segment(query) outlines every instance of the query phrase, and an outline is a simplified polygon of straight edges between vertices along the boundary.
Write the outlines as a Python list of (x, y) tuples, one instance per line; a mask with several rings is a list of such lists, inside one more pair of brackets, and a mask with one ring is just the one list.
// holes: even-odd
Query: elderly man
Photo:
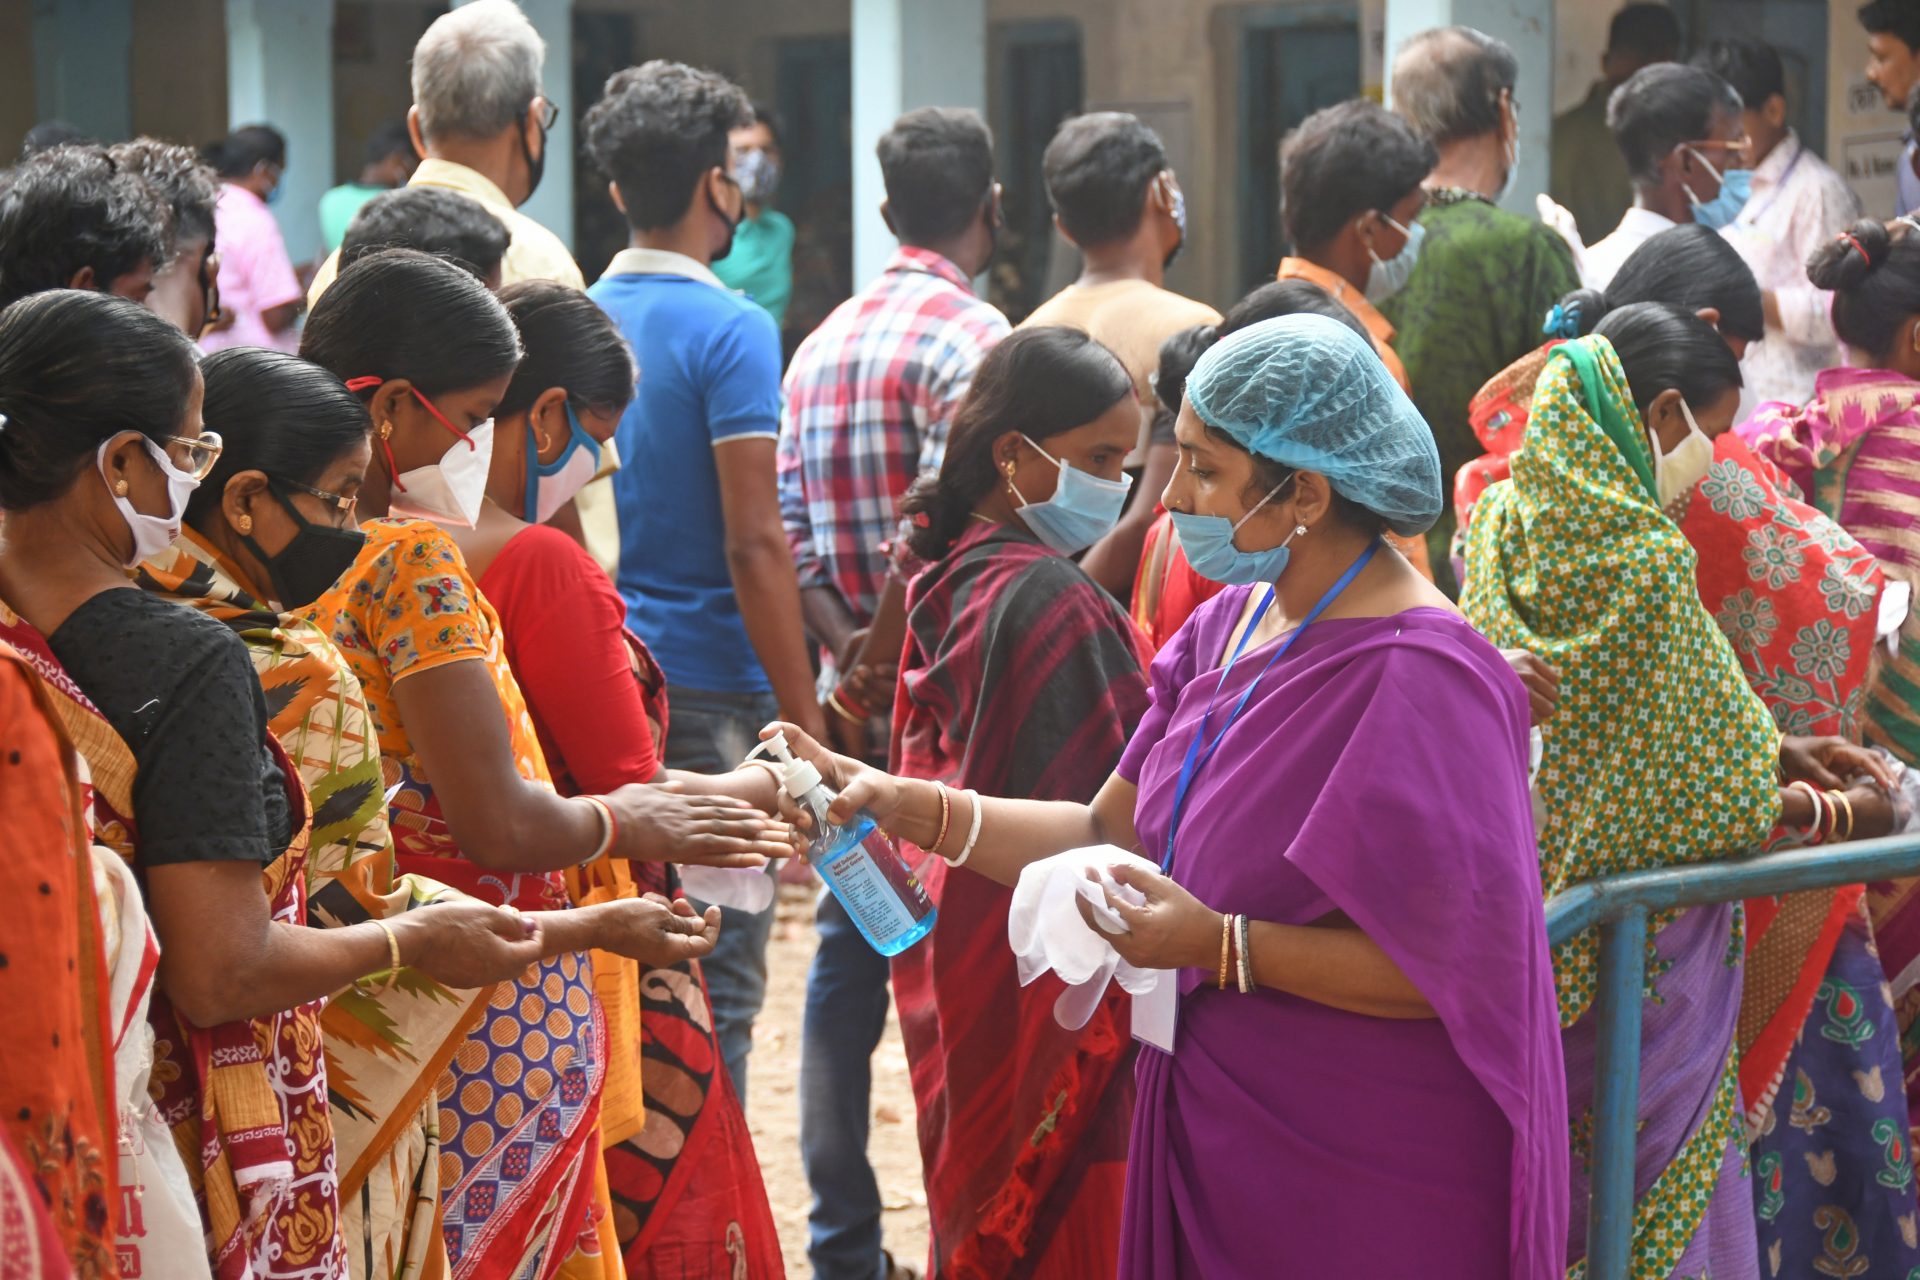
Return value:
[[(406, 121), (416, 147), (424, 157), (407, 185), (445, 187), (471, 197), (506, 224), (512, 238), (502, 264), (502, 284), (546, 278), (584, 289), (585, 281), (565, 245), (554, 233), (518, 211), (538, 187), (544, 167), (547, 137), (556, 110), (540, 92), (545, 43), (512, 0), (474, 0), (437, 18), (417, 42), (411, 64), (414, 102)], [(337, 271), (337, 251), (317, 274), (308, 297), (311, 303), (330, 285)]]
[(1500, 41), (1468, 27), (1449, 27), (1416, 34), (1398, 52), (1392, 78), (1393, 109), (1434, 145), (1439, 160), (1426, 180), (1427, 204), (1419, 220), (1426, 231), (1422, 252), (1405, 286), (1381, 306), (1398, 331), (1396, 347), (1407, 372), (1412, 397), (1437, 437), (1447, 485), (1457, 467), (1480, 452), (1469, 427), (1467, 403), (1487, 380), (1541, 342), (1541, 321), (1551, 305), (1580, 282), (1563, 238), (1536, 221), (1497, 208), (1515, 170), (1518, 130), (1514, 92), (1518, 67), (1513, 51)]
[[(546, 157), (547, 135), (557, 111), (542, 95), (541, 78), (546, 44), (513, 0), (475, 0), (438, 17), (417, 42), (411, 64), (413, 103), (406, 120), (415, 145), (423, 157), (407, 185), (446, 188), (471, 198), (506, 225), (511, 239), (500, 265), (501, 287), (526, 280), (549, 279), (584, 290), (585, 280), (565, 244), (554, 233), (519, 210), (540, 184)], [(583, 542), (611, 575), (619, 558), (618, 522), (608, 484), (597, 479), (550, 520)], [(311, 306), (337, 275), (340, 255), (336, 249), (316, 275), (308, 295)], [(603, 448), (603, 473), (618, 468), (618, 456), (610, 440)]]

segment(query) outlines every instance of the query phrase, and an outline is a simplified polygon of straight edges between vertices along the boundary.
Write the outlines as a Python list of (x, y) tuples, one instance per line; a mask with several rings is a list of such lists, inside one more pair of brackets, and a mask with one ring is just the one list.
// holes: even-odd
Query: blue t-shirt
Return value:
[(714, 448), (721, 441), (778, 436), (781, 352), (778, 331), (767, 312), (748, 299), (683, 275), (625, 274), (604, 276), (588, 292), (614, 319), (631, 345), (640, 369), (638, 394), (622, 418), (616, 437), (623, 465), (613, 478), (620, 531), (619, 589), (627, 605), (629, 626), (649, 646), (673, 685), (709, 691), (746, 694), (769, 691), (770, 685), (745, 631), (725, 554), (725, 531)]

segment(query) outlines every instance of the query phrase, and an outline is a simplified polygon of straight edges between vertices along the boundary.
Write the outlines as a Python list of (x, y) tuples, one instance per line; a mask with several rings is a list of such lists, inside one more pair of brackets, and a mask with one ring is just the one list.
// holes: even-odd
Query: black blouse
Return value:
[(104, 591), (85, 602), (46, 640), (55, 656), (129, 746), (138, 765), (132, 793), (140, 864), (149, 865), (232, 860), (264, 864), (276, 859), (293, 838), (287, 782), (268, 741), (266, 700), (244, 642), (226, 625), (193, 609), (130, 587)]

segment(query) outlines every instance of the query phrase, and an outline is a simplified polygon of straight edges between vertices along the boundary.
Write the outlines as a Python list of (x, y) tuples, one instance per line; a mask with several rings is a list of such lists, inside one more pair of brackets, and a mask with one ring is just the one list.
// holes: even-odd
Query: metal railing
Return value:
[(1821, 848), (1774, 853), (1742, 860), (1639, 871), (1577, 885), (1548, 902), (1546, 912), (1550, 941), (1556, 946), (1589, 928), (1599, 929), (1599, 972), (1594, 1008), (1597, 1035), (1594, 1148), (1588, 1215), (1587, 1275), (1593, 1280), (1627, 1280), (1631, 1250), (1641, 1035), (1641, 1011), (1649, 914), (1664, 910), (1910, 876), (1920, 873), (1920, 837), (1897, 836)]

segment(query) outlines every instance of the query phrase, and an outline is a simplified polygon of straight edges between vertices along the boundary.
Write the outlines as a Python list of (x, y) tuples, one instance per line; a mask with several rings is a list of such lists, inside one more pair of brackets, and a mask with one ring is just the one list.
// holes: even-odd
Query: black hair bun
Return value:
[(1808, 278), (1818, 288), (1830, 291), (1842, 291), (1856, 288), (1887, 259), (1893, 239), (1884, 223), (1874, 219), (1861, 219), (1853, 224), (1848, 230), (1816, 248), (1809, 256), (1806, 266)]

